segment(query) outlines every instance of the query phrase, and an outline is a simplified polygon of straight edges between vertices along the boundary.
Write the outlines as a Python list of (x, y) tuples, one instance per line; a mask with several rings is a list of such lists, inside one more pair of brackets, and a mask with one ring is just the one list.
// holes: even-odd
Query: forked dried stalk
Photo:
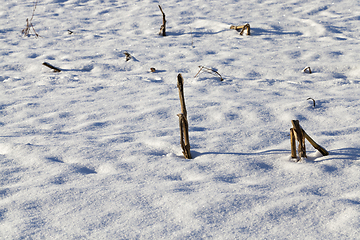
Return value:
[(30, 34), (31, 29), (32, 29), (35, 35), (35, 38), (41, 37), (35, 30), (33, 25), (32, 22), (36, 8), (38, 1), (39, 0), (36, 0), (33, 5), (33, 10), (32, 15), (30, 21), (27, 17), (26, 22), (26, 29), (25, 27), (22, 31), (22, 34), (25, 36), (29, 36)]
[(214, 69), (203, 66), (198, 66), (200, 69), (196, 75), (193, 77), (195, 78), (200, 74), (202, 70), (206, 70), (208, 73), (218, 76), (222, 82), (224, 80), (220, 74), (215, 70)]
[(329, 152), (325, 149), (316, 143), (302, 128), (299, 123), (299, 120), (292, 120), (291, 123), (292, 121), (293, 128), (290, 129), (291, 147), (291, 156), (292, 158), (296, 158), (296, 140), (297, 140), (299, 144), (298, 146), (298, 150), (300, 158), (301, 159), (297, 161), (301, 161), (302, 158), (306, 158), (305, 138), (306, 139), (307, 139), (315, 149), (316, 149), (324, 156), (330, 155), (329, 154)]

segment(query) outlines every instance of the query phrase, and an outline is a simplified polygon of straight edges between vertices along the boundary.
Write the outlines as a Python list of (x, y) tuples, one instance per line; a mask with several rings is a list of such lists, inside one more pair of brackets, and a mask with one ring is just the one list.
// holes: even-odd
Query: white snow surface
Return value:
[[(29, 36), (23, 36), (21, 32), (32, 15), (35, 3), (30, 0), (0, 0), (0, 239), (359, 239), (360, 219), (360, 102), (359, 97), (360, 75), (360, 6), (356, 0), (251, 0), (245, 1), (181, 0), (38, 0), (32, 21), (33, 27), (41, 37), (36, 38), (32, 29)], [(300, 162), (293, 162), (290, 155), (290, 136), (291, 120), (298, 120), (306, 132), (331, 154), (323, 156), (306, 141), (308, 157)], [(185, 159), (181, 150), (178, 114), (181, 110), (176, 78), (179, 73), (183, 75), (185, 98), (188, 115), (192, 159)], [(251, 35), (241, 35), (229, 26), (246, 24), (251, 25)], [(162, 20), (160, 4), (166, 16), (167, 37), (158, 35)], [(214, 68), (224, 79), (203, 70), (195, 79), (200, 66)], [(42, 65), (44, 61), (63, 70), (56, 73)], [(124, 52), (131, 54), (132, 59), (126, 62)], [(313, 74), (301, 71), (308, 66)], [(317, 101), (315, 106), (309, 97)]]

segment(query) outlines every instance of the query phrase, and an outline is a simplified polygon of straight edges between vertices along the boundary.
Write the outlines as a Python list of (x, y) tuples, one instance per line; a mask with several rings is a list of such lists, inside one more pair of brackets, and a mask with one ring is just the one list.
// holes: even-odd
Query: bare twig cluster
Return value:
[(240, 34), (241, 35), (243, 35), (244, 32), (247, 28), (247, 35), (250, 35), (250, 24), (248, 23), (244, 24), (246, 25), (234, 26), (235, 25), (230, 26), (230, 29), (239, 30), (241, 29)]
[(181, 113), (177, 115), (179, 117), (180, 133), (180, 141), (184, 156), (187, 160), (192, 158), (190, 150), (189, 136), (188, 129), (187, 113), (185, 103), (183, 87), (184, 81), (181, 74), (178, 74), (177, 79), (178, 81), (177, 86), (179, 90), (179, 95), (181, 106)]
[(200, 69), (196, 75), (193, 77), (195, 78), (202, 72), (200, 71), (204, 71), (203, 70), (211, 74), (215, 75), (220, 78), (221, 82), (222, 81), (224, 80), (220, 74), (215, 70), (214, 69), (203, 66), (198, 66)]
[(26, 20), (26, 29), (25, 27), (22, 31), (22, 34), (25, 36), (29, 36), (30, 34), (31, 29), (32, 29), (34, 33), (36, 38), (38, 37), (42, 37), (35, 31), (35, 29), (32, 23), (32, 22), (36, 8), (38, 1), (39, 0), (36, 0), (33, 5), (33, 10), (32, 15), (29, 21), (28, 17)]
[(298, 141), (298, 151), (300, 159), (299, 162), (302, 159), (307, 157), (306, 154), (305, 139), (306, 139), (311, 143), (313, 147), (319, 151), (323, 156), (325, 156), (329, 155), (329, 154), (326, 149), (325, 149), (316, 143), (301, 127), (299, 123), (299, 120), (292, 120), (292, 122), (293, 128), (290, 129), (291, 147), (291, 156), (293, 159), (297, 158), (296, 151), (296, 141)]

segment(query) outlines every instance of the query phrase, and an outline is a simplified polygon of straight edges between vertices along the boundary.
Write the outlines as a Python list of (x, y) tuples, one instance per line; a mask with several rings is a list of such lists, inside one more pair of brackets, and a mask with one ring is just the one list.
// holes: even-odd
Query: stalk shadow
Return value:
[(94, 69), (94, 66), (92, 64), (90, 65), (85, 66), (81, 69), (67, 69), (53, 66), (53, 65), (46, 62), (45, 61), (42, 65), (46, 66), (48, 68), (53, 70), (53, 72), (66, 72), (70, 71), (83, 72), (89, 72)]
[[(360, 148), (343, 148), (341, 149), (337, 149), (330, 151), (328, 156), (324, 156), (319, 152), (316, 149), (315, 152), (309, 152), (308, 154), (307, 161), (315, 163), (318, 162), (323, 162), (333, 160), (350, 160), (355, 161), (360, 160)], [(242, 152), (244, 153), (238, 152), (200, 152), (191, 150), (191, 154), (193, 158), (199, 157), (205, 155), (233, 155), (244, 156), (267, 155), (272, 155), (285, 154), (289, 155), (291, 150), (279, 149), (272, 149), (274, 150), (269, 150), (257, 152)]]
[(333, 160), (348, 160), (355, 161), (360, 160), (360, 148), (340, 148), (342, 149), (337, 149), (330, 151), (329, 150), (329, 154), (326, 159), (314, 161), (317, 162), (321, 162)]
[(230, 152), (200, 152), (191, 150), (191, 154), (193, 158), (194, 158), (205, 155), (212, 155), (210, 154), (219, 155), (232, 155), (245, 156), (264, 155), (272, 155), (285, 153), (289, 154), (290, 152), (290, 150), (279, 149), (275, 149), (273, 150), (269, 150), (258, 152), (250, 153)]
[(273, 27), (273, 29), (269, 30), (270, 29), (256, 28), (251, 28), (251, 35), (254, 36), (275, 35), (292, 35), (299, 36), (303, 35), (303, 33), (299, 31), (283, 31), (281, 28)]
[(192, 32), (184, 31), (168, 31), (166, 32), (166, 36), (175, 36), (192, 35), (194, 37), (200, 37), (206, 35), (213, 35), (221, 33), (227, 31), (227, 29), (222, 30), (218, 31), (206, 31), (206, 29), (203, 30), (205, 31), (199, 31), (202, 28), (198, 29), (197, 30), (197, 31), (190, 31)]
[[(200, 37), (206, 35), (214, 35), (228, 31), (235, 31), (239, 33), (241, 32), (241, 29), (236, 30), (230, 29), (231, 28), (218, 31), (208, 31), (207, 32), (205, 28), (197, 28), (199, 29), (195, 29), (195, 31), (187, 31), (183, 30), (175, 31), (168, 31), (166, 32), (166, 36), (174, 36), (191, 35), (195, 38)], [(276, 26), (272, 26), (273, 29), (255, 28), (252, 27), (250, 31), (250, 36), (256, 36), (277, 35), (292, 35), (299, 36), (303, 35), (303, 33), (299, 31), (285, 31), (280, 28)], [(243, 34), (246, 35), (246, 33)]]

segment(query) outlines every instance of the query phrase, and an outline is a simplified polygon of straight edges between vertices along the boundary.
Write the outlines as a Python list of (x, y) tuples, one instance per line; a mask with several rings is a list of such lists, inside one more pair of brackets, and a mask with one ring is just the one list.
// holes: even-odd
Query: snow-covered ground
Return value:
[[(220, 1), (208, 0), (123, 0), (39, 0), (31, 23), (41, 37), (35, 38), (33, 30), (27, 38), (20, 33), (32, 15), (34, 2), (30, 0), (0, 0), (0, 239), (359, 239), (360, 219), (360, 102), (359, 98), (360, 74), (360, 7), (356, 0), (279, 0)], [(308, 158), (299, 163), (291, 161), (289, 128), (295, 118), (314, 140), (329, 151), (330, 155), (324, 157), (307, 142)], [(176, 77), (182, 73), (188, 117), (192, 159), (185, 159), (182, 154), (177, 113), (181, 111)], [(166, 14), (168, 37), (158, 35), (162, 20), (159, 3)], [(241, 35), (229, 26), (246, 24), (251, 25), (251, 35)], [(209, 67), (220, 73), (224, 81), (205, 71), (195, 78), (199, 66)], [(59, 73), (53, 72), (41, 63), (45, 61), (63, 70)], [(124, 52), (131, 54), (132, 59), (126, 62)], [(308, 66), (313, 74), (301, 71)]]

